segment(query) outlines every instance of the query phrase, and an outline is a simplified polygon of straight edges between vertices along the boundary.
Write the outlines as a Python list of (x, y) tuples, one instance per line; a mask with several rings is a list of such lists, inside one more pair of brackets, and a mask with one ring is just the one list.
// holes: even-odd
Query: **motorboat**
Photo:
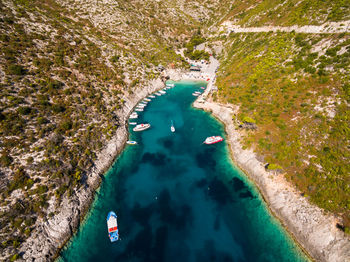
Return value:
[(156, 91), (155, 95), (159, 96), (163, 95), (161, 93), (157, 92)]
[(137, 125), (137, 122), (129, 122), (129, 125)]
[(133, 112), (129, 117), (129, 119), (137, 119), (138, 118), (138, 114), (135, 112)]
[(136, 108), (135, 111), (139, 112), (143, 112), (145, 110), (142, 108)]
[(154, 98), (156, 97), (154, 95), (150, 95), (147, 97)]
[(139, 131), (143, 131), (149, 128), (150, 128), (151, 125), (148, 123), (144, 123), (146, 124), (140, 124), (136, 125), (133, 129), (133, 131), (137, 132)]
[(172, 132), (174, 133), (175, 132), (175, 128), (172, 120), (171, 123), (171, 129), (170, 127), (171, 131)]
[(158, 92), (162, 94), (166, 94), (167, 93), (163, 90), (159, 90)]
[(192, 95), (197, 97), (201, 94), (196, 93), (192, 93)]
[(143, 100), (147, 102), (150, 102), (152, 100), (148, 98), (144, 98)]
[(108, 213), (107, 220), (108, 234), (111, 242), (114, 242), (118, 240), (119, 239), (119, 235), (117, 221), (117, 215), (112, 211), (111, 211)]
[(137, 142), (135, 141), (127, 141), (126, 143), (130, 145), (137, 145)]
[(220, 136), (210, 136), (212, 137), (207, 137), (203, 143), (208, 144), (213, 144), (223, 141), (223, 138)]

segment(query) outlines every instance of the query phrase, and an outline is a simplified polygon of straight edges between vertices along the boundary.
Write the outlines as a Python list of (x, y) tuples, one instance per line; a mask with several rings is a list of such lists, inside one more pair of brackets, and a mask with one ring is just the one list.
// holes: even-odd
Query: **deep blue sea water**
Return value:
[[(230, 159), (228, 145), (224, 142), (212, 145), (202, 144), (206, 137), (214, 135), (225, 136), (224, 127), (208, 113), (192, 108), (191, 104), (195, 98), (191, 95), (193, 91), (199, 90), (203, 83), (195, 82), (178, 82), (175, 88), (168, 90), (166, 95), (153, 99), (139, 118), (138, 122), (150, 122), (151, 129), (137, 133), (130, 130), (130, 139), (138, 141), (139, 145), (127, 147), (107, 173), (97, 193), (96, 198), (84, 222), (76, 234), (61, 253), (61, 261), (195, 261), (307, 261), (307, 259), (281, 226), (269, 213), (265, 204), (256, 189), (234, 165)], [(106, 216), (110, 210), (117, 212), (120, 240), (112, 244), (107, 236)], [(176, 129), (175, 134), (170, 131), (171, 119)]]

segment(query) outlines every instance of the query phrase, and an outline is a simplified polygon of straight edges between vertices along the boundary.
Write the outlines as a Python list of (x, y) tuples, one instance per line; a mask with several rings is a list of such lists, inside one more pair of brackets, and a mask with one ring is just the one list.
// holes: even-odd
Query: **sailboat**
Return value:
[(175, 132), (175, 128), (172, 120), (171, 123), (171, 129), (170, 127), (171, 131), (172, 132), (174, 133)]

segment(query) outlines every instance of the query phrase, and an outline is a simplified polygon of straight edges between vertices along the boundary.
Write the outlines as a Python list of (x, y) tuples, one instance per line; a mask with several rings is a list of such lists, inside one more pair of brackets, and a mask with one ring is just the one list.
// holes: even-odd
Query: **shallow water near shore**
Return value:
[[(202, 144), (206, 137), (214, 135), (225, 136), (224, 127), (208, 113), (192, 108), (191, 104), (195, 98), (192, 93), (199, 90), (203, 83), (197, 82), (178, 82), (175, 88), (168, 90), (166, 95), (152, 99), (143, 113), (139, 114), (138, 123), (147, 122), (153, 126), (148, 130), (138, 133), (130, 131), (130, 140), (136, 140), (140, 145), (127, 147), (108, 171), (97, 193), (96, 198), (83, 224), (61, 254), (60, 261), (309, 261), (281, 226), (279, 222), (270, 215), (265, 204), (256, 189), (234, 165), (231, 160), (227, 144), (223, 142), (212, 145)], [(107, 234), (106, 216), (110, 210), (117, 212), (120, 241), (111, 244)], [(170, 131), (171, 119), (176, 129), (175, 134)]]

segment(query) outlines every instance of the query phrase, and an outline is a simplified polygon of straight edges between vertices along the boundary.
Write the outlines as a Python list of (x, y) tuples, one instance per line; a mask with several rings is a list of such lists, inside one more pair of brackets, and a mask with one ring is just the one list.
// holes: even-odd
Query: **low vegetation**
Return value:
[(20, 259), (19, 248), (36, 228), (36, 224), (53, 217), (63, 198), (71, 196), (81, 187), (85, 186), (86, 175), (93, 166), (97, 155), (106, 143), (115, 135), (120, 123), (118, 111), (123, 105), (127, 96), (147, 84), (149, 80), (160, 76), (157, 67), (160, 63), (166, 67), (170, 64), (179, 67), (185, 64), (183, 58), (175, 53), (176, 48), (181, 47), (183, 42), (189, 40), (200, 24), (199, 18), (208, 15), (211, 11), (194, 7), (191, 1), (181, 10), (168, 3), (153, 1), (119, 1), (101, 5), (92, 1), (40, 0), (0, 0), (0, 189), (0, 232), (1, 236), (0, 255), (3, 259), (12, 260)]
[(201, 60), (203, 59), (208, 61), (209, 59), (210, 54), (207, 52), (203, 50), (199, 50), (195, 49), (196, 47), (197, 46), (205, 42), (206, 40), (201, 34), (200, 30), (198, 28), (198, 30), (185, 45), (185, 53), (184, 51), (185, 56), (186, 56), (192, 60)]
[(321, 35), (313, 34), (279, 33), (243, 33), (241, 34), (231, 34), (228, 39), (220, 39), (226, 43), (226, 52), (221, 59), (222, 63), (217, 82), (219, 90), (218, 100), (239, 105), (241, 109), (236, 117), (238, 121), (256, 123), (258, 129), (245, 131), (244, 142), (245, 146), (254, 148), (269, 164), (267, 169), (282, 169), (289, 180), (296, 184), (300, 191), (313, 202), (325, 209), (338, 214), (343, 217), (345, 228), (350, 229), (350, 192), (349, 139), (350, 135), (349, 116), (350, 34)]
[[(333, 22), (349, 20), (350, 18), (350, 12), (349, 14), (350, 5), (349, 1), (343, 0), (288, 0), (284, 1), (274, 0), (263, 0), (259, 1), (251, 0), (240, 0), (236, 1), (225, 1), (222, 4), (222, 9), (217, 12), (225, 15), (222, 17), (218, 16), (215, 21), (214, 17), (212, 22), (229, 20), (234, 21), (241, 25), (246, 26), (281, 25), (285, 26), (296, 25), (318, 25), (327, 22)], [(226, 14), (225, 9), (228, 10)]]

